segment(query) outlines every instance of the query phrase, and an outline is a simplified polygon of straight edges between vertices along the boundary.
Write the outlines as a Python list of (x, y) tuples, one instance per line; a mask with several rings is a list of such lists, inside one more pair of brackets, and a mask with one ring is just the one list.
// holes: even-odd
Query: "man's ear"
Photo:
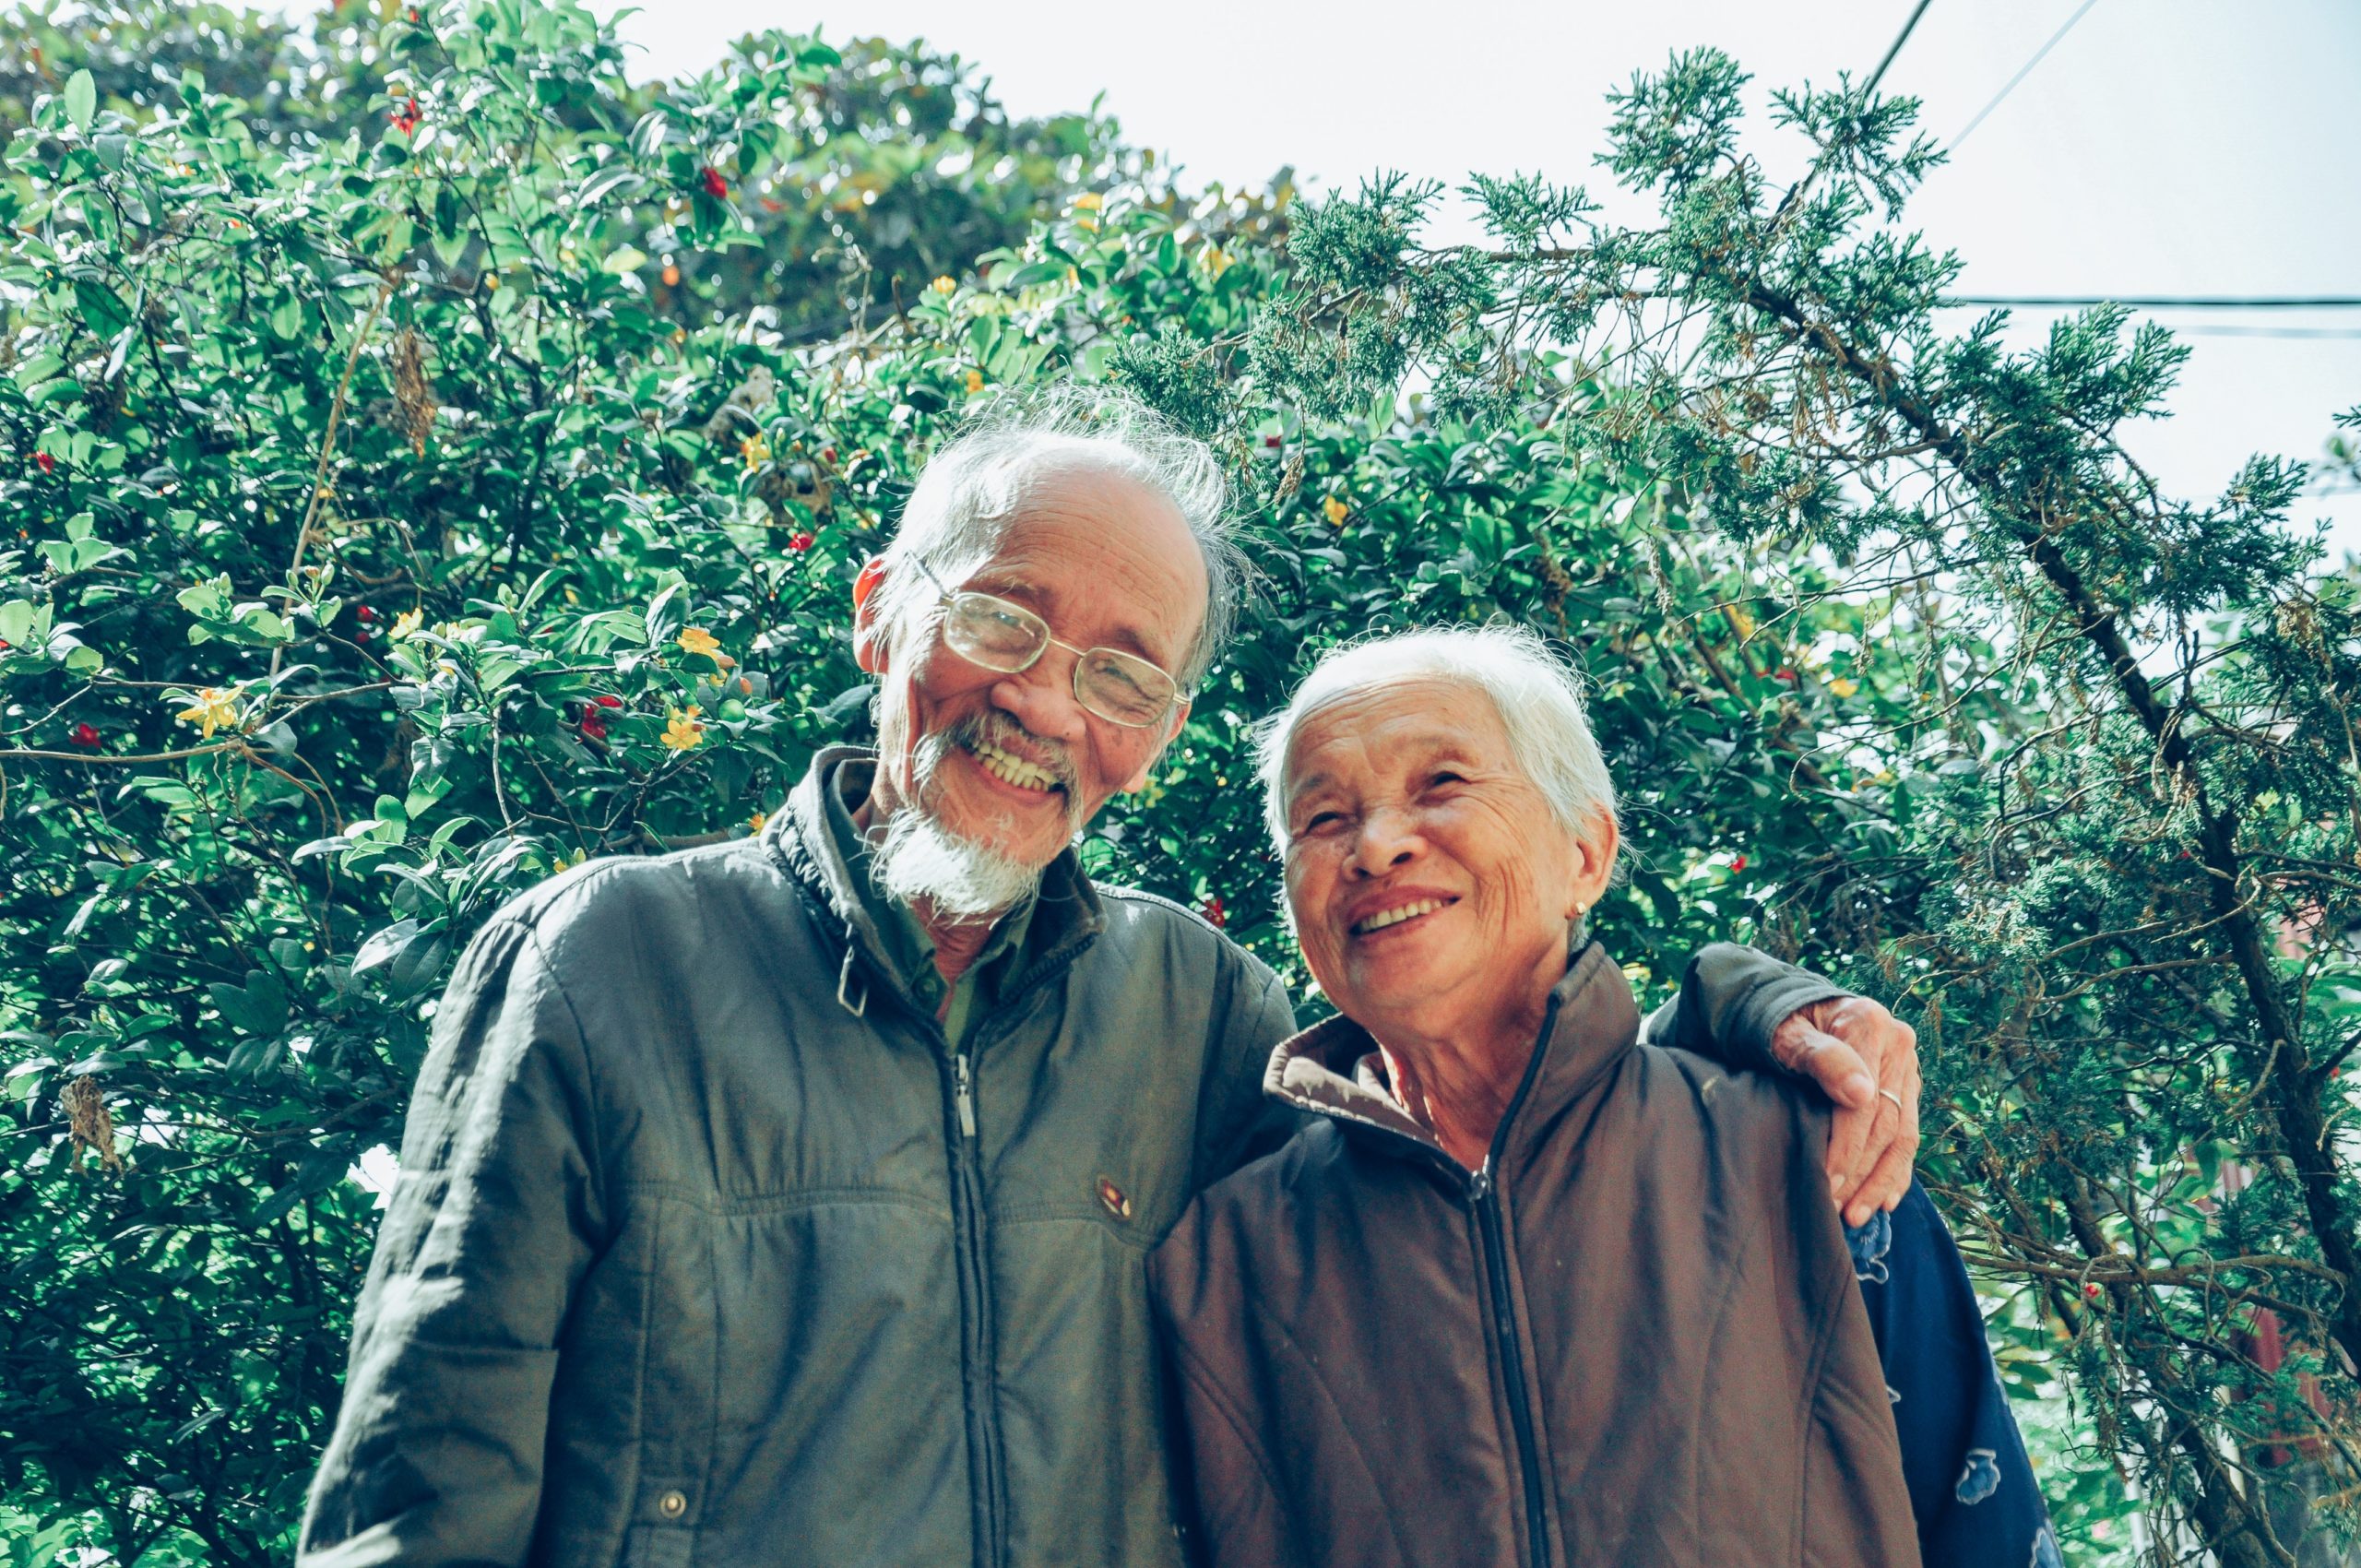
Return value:
[(1128, 794), (1137, 793), (1145, 789), (1157, 763), (1185, 724), (1192, 704), (1185, 699), (1178, 707), (1167, 728), (1160, 736), (1157, 744), (1142, 764), (1135, 775), (1121, 786), (1121, 792)]
[(886, 672), (891, 643), (881, 619), (873, 594), (886, 575), (883, 556), (870, 558), (860, 568), (853, 585), (855, 652), (858, 666), (865, 674), (881, 675)]

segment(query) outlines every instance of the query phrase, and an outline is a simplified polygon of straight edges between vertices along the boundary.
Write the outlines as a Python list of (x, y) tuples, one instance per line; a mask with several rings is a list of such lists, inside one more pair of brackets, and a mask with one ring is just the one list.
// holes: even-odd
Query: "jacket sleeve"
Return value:
[(1295, 1031), (1294, 1016), (1284, 986), (1273, 971), (1243, 951), (1232, 949), (1233, 961), (1227, 967), (1228, 1004), (1215, 1015), (1216, 1037), (1207, 1042), (1205, 1075), (1200, 1092), (1192, 1193), (1283, 1145), (1300, 1123), (1297, 1112), (1264, 1093), (1264, 1079), (1275, 1048)]
[(1845, 1232), (1857, 1278), (1879, 1348), (1926, 1568), (1973, 1568), (1988, 1563), (2057, 1568), (2058, 1550), (2032, 1465), (1997, 1372), (1979, 1305), (1955, 1242), (1923, 1188), (1914, 1182), (1898, 1208)]
[(1787, 1073), (1771, 1054), (1772, 1039), (1781, 1022), (1799, 1007), (1851, 993), (1805, 970), (1780, 962), (1751, 947), (1721, 942), (1702, 948), (1688, 966), (1679, 995), (1647, 1016), (1641, 1038), (1651, 1045), (1690, 1051), (1733, 1068), (1776, 1074)]
[(305, 1568), (356, 1568), (362, 1564), (516, 1564), (525, 1561), (539, 1506), (557, 1333), (574, 1289), (593, 1256), (602, 1218), (591, 1125), (591, 1086), (581, 1030), (530, 927), (505, 918), (486, 928), (463, 956), (443, 1000), (406, 1126), (398, 1172), (357, 1311), (343, 1400), (308, 1505), (296, 1559)]

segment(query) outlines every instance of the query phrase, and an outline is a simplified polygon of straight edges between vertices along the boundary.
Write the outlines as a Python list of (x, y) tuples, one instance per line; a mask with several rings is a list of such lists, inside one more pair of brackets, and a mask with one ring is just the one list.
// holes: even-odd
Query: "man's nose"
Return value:
[(1366, 814), (1354, 842), (1348, 871), (1361, 877), (1376, 877), (1414, 861), (1426, 848), (1414, 814), (1397, 807), (1381, 807)]
[(1003, 676), (992, 685), (993, 702), (1032, 734), (1077, 745), (1086, 735), (1086, 715), (1075, 697), (1074, 683), (1075, 656), (1051, 645), (1033, 665), (1020, 672)]

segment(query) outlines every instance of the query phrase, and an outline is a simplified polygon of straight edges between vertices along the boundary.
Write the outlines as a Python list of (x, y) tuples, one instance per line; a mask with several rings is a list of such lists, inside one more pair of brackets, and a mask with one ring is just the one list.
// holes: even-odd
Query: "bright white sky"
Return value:
[[(1713, 42), (1755, 74), (1754, 91), (1872, 70), (1909, 13), (1913, 0), (1650, 0), (1603, 6), (1593, 0), (1368, 0), (1353, 6), (1210, 0), (1175, 6), (979, 5), (970, 0), (667, 1), (622, 23), (649, 75), (700, 70), (738, 33), (764, 27), (927, 41), (980, 65), (1013, 113), (1042, 114), (1081, 108), (1100, 92), (1133, 142), (1168, 152), (1201, 181), (1258, 184), (1284, 162), (1312, 190), (1345, 185), (1382, 168), (1458, 183), (1469, 171), (1526, 171), (1599, 189), (1606, 92), (1681, 48)], [(1906, 220), (1966, 259), (1963, 291), (1991, 294), (2361, 295), (2361, 210), (2355, 162), (2361, 132), (2361, 7), (2347, 0), (2100, 0), (1928, 182)], [(2216, 495), (2249, 452), (2316, 458), (2336, 412), (2361, 403), (2361, 309), (2338, 312), (2157, 313), (2170, 326), (2346, 333), (2321, 338), (2200, 334), (2169, 420), (2136, 433), (2130, 445), (2172, 490), (2189, 498)], [(1925, 127), (1948, 144), (2076, 10), (2082, 0), (1934, 0), (1881, 85), (1923, 99)], [(2361, 494), (2308, 496), (2296, 520), (2330, 520), (2336, 547), (2361, 552)], [(1776, 175), (1797, 168), (1797, 143), (1765, 135), (1757, 145)], [(2020, 313), (2029, 339), (2047, 315)]]

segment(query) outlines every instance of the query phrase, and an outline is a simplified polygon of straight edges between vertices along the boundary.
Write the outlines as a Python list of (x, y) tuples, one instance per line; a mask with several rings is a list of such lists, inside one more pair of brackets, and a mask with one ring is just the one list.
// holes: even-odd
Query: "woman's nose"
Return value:
[(1374, 877), (1413, 861), (1424, 847), (1413, 813), (1385, 806), (1367, 814), (1355, 842), (1350, 870), (1358, 875)]

